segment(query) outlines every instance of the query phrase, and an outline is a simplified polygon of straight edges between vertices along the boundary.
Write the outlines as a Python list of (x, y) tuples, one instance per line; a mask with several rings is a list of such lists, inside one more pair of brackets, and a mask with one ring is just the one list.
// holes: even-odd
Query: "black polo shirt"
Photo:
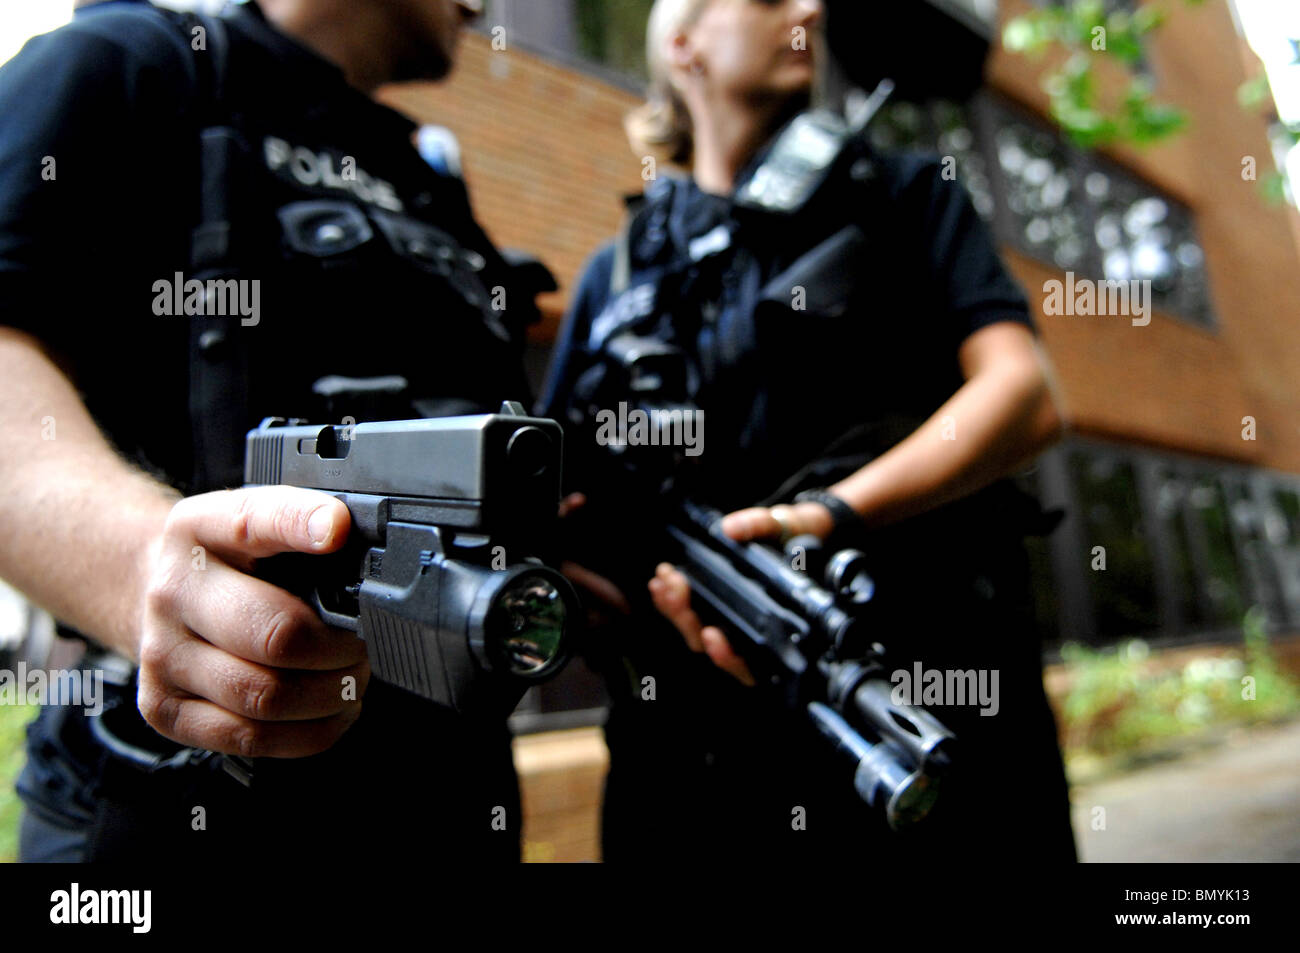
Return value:
[[(115, 3), (86, 9), (70, 26), (32, 40), (3, 70), (0, 99), (0, 321), (32, 332), (62, 357), (102, 427), (124, 452), (180, 484), (191, 475), (184, 315), (157, 314), (157, 282), (192, 277), (188, 252), (200, 202), (197, 125), (205, 120), (201, 91), (214, 49), (192, 50), (187, 27), (176, 15), (143, 4)], [(318, 417), (310, 384), (323, 375), (403, 374), (416, 397), (465, 398), (488, 409), (526, 394), (517, 340), (502, 342), (425, 263), (406, 253), (402, 228), (412, 222), (433, 225), (484, 259), (481, 280), (488, 290), (510, 283), (501, 261), (473, 217), (462, 181), (430, 170), (409, 142), (415, 124), (347, 85), (338, 69), (274, 29), (251, 3), (231, 15), (226, 94), (216, 113), (236, 126), (245, 146), (228, 193), (233, 263), (242, 278), (260, 281), (259, 322), (245, 329), (254, 363), (248, 424), (266, 415)], [(367, 216), (370, 238), (344, 254), (318, 257), (292, 247), (281, 214), (286, 205), (314, 200), (352, 203)]]
[[(634, 219), (629, 239), (629, 296), (637, 299), (640, 284), (659, 285), (660, 300), (632, 330), (674, 339), (692, 355), (701, 355), (702, 387), (697, 399), (707, 417), (704, 455), (720, 507), (752, 505), (777, 490), (783, 480), (852, 428), (869, 421), (896, 420), (892, 433), (900, 438), (922, 422), (964, 383), (957, 352), (967, 336), (992, 323), (1009, 321), (1034, 330), (1024, 294), (1002, 264), (992, 237), (959, 183), (946, 176), (939, 158), (915, 153), (861, 155), (851, 142), (831, 177), (797, 214), (740, 210), (730, 198), (704, 193), (689, 179), (661, 179), (650, 188), (647, 206)], [(611, 300), (610, 281), (616, 250), (610, 243), (588, 262), (556, 346), (542, 407), (559, 417), (588, 351), (609, 338), (612, 328), (629, 329), (615, 315), (630, 309)], [(758, 282), (764, 285), (840, 230), (855, 226), (861, 231), (834, 268), (814, 276), (819, 285), (800, 289), (804, 300), (792, 307), (793, 298), (759, 301), (756, 312), (730, 322), (747, 326), (729, 331), (726, 299), (733, 295), (739, 254), (756, 259)], [(714, 255), (700, 249), (721, 229), (731, 230), (731, 244)], [(856, 161), (871, 162), (871, 180), (860, 181), (848, 171)], [(690, 282), (682, 300), (662, 286)], [(741, 184), (764, 159), (761, 152), (737, 180)], [(710, 308), (717, 317), (700, 319)]]
[[(692, 357), (701, 377), (697, 402), (704, 412), (701, 466), (676, 472), (688, 491), (724, 511), (791, 499), (791, 478), (805, 470), (804, 486), (828, 486), (911, 433), (964, 384), (957, 353), (969, 335), (1003, 320), (1034, 330), (1025, 297), (1000, 260), (992, 237), (960, 185), (946, 177), (937, 156), (856, 152), (850, 142), (829, 178), (798, 213), (757, 213), (681, 180), (656, 182), (627, 232), (628, 288), (616, 299), (610, 289), (618, 252), (609, 244), (590, 259), (558, 342), (541, 407), (564, 419), (573, 393), (596, 379), (593, 353), (611, 336), (628, 330), (676, 344)], [(967, 771), (922, 840), (886, 838), (882, 823), (859, 804), (847, 774), (803, 718), (771, 705), (695, 652), (649, 608), (644, 586), (663, 554), (647, 541), (593, 546), (590, 566), (621, 581), (641, 613), (588, 639), (588, 660), (605, 674), (614, 703), (606, 733), (612, 758), (603, 827), (606, 858), (719, 855), (771, 862), (906, 856), (986, 856), (994, 846), (1009, 856), (1070, 858), (1068, 804), (1049, 710), (1042, 694), (1039, 648), (1026, 608), (1027, 574), (1017, 503), (1034, 510), (1003, 481), (965, 500), (860, 537), (878, 587), (871, 619), (894, 667), (906, 669), (915, 661), (946, 670), (991, 669), (1003, 672), (1001, 717), (985, 719), (971, 708), (936, 712), (961, 741)], [(621, 534), (647, 509), (644, 498), (611, 480), (580, 420), (565, 419), (579, 431), (565, 446), (581, 449), (565, 475)], [(1021, 783), (1037, 792), (1017, 803), (1019, 826), (1009, 829), (979, 819), (1003, 814), (999, 791), (982, 780), (1014, 762)], [(841, 233), (852, 237), (805, 280), (778, 281), (806, 253)], [(807, 810), (807, 831), (791, 829), (791, 809)], [(654, 678), (655, 698), (644, 695), (644, 678)], [(739, 183), (763, 161), (760, 152)]]

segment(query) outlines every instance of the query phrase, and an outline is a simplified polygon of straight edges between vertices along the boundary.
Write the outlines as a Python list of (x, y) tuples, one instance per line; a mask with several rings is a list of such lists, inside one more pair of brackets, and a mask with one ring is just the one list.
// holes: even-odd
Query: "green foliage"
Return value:
[[(1246, 81), (1238, 88), (1237, 99), (1244, 110), (1273, 110), (1272, 90), (1266, 74), (1261, 72), (1258, 76)], [(1284, 171), (1271, 171), (1259, 181), (1260, 191), (1271, 204), (1284, 204), (1287, 200), (1287, 177)], [(1300, 124), (1288, 125), (1278, 121), (1270, 131), (1282, 144), (1285, 150), (1300, 144)]]
[(632, 74), (643, 80), (648, 79), (645, 61), (645, 29), (653, 0), (577, 0), (574, 7), (579, 50), (586, 57), (620, 72)]
[[(1002, 40), (1006, 49), (1038, 58), (1055, 49), (1070, 53), (1062, 66), (1045, 74), (1044, 85), (1051, 98), (1051, 115), (1078, 147), (1093, 148), (1118, 142), (1146, 145), (1157, 142), (1185, 129), (1188, 119), (1181, 109), (1156, 101), (1149, 80), (1140, 73), (1147, 38), (1166, 18), (1163, 8), (1152, 2), (1141, 4), (1132, 12), (1117, 10), (1108, 13), (1102, 0), (1068, 0), (1062, 4), (1038, 8), (1008, 21)], [(1098, 92), (1094, 71), (1098, 57), (1111, 56), (1133, 75), (1119, 104), (1104, 104)], [(1199, 5), (1203, 0), (1183, 0), (1189, 5)]]
[(17, 859), (18, 827), (21, 803), (14, 790), (14, 784), (25, 760), (25, 728), (39, 710), (35, 707), (22, 705), (10, 706), (0, 706), (0, 862), (13, 862)]
[(1271, 88), (1266, 74), (1260, 72), (1258, 76), (1241, 84), (1237, 92), (1238, 100), (1242, 108), (1249, 109), (1263, 107), (1271, 101)]
[[(1261, 612), (1252, 608), (1243, 621), (1243, 647), (1240, 656), (1197, 655), (1180, 668), (1164, 666), (1151, 657), (1147, 644), (1137, 639), (1125, 643), (1116, 651), (1095, 651), (1071, 642), (1061, 648), (1071, 684), (1064, 706), (1067, 752), (1072, 757), (1142, 753), (1177, 738), (1199, 734), (1215, 726), (1266, 721), (1300, 712), (1300, 687), (1278, 664), (1270, 650)], [(1248, 680), (1253, 680), (1253, 698), (1249, 697)]]
[[(1120, 9), (1108, 12), (1104, 0), (1061, 0), (1010, 19), (1003, 31), (1003, 46), (1009, 51), (1039, 58), (1053, 49), (1069, 54), (1061, 66), (1047, 72), (1042, 80), (1050, 98), (1050, 115), (1077, 146), (1090, 149), (1121, 142), (1144, 147), (1164, 140), (1186, 129), (1189, 121), (1185, 111), (1156, 100), (1149, 80), (1142, 73), (1146, 43), (1151, 33), (1165, 21), (1167, 14), (1158, 0), (1146, 0), (1131, 11)], [(1131, 75), (1126, 91), (1118, 103), (1102, 103), (1095, 80), (1094, 67), (1101, 56), (1113, 56)], [(1238, 99), (1244, 109), (1260, 108), (1271, 101), (1267, 78), (1261, 74), (1238, 89)], [(1272, 171), (1260, 178), (1260, 191), (1270, 203), (1279, 204), (1287, 200), (1287, 178), (1284, 171)], [(1279, 126), (1275, 134), (1294, 145), (1300, 143), (1300, 127)], [(1201, 6), (1205, 0), (1182, 0), (1186, 6)]]

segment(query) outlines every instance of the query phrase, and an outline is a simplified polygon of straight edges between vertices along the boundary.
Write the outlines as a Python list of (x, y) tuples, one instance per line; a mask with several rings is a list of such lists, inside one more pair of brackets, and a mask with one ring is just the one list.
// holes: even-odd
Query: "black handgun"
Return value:
[(560, 492), (562, 431), (554, 421), (526, 416), (520, 404), (507, 402), (498, 414), (317, 426), (271, 417), (247, 435), (245, 482), (250, 485), (291, 485), (329, 492), (347, 505), (353, 525), (343, 549), (327, 556), (285, 554), (259, 563), (259, 574), (305, 599), (331, 625), (355, 631), (365, 641), (372, 671), (378, 678), (460, 712), (490, 711), (508, 714), (528, 686), (556, 674), (567, 661), (573, 628), (579, 618), (578, 602), (568, 582), (540, 558), (552, 546)]

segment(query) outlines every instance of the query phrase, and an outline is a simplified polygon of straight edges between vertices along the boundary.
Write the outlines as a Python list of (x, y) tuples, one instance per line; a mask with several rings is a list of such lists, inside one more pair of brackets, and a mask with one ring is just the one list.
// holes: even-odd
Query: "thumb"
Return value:
[(319, 491), (289, 486), (262, 486), (203, 494), (183, 500), (172, 510), (177, 529), (189, 531), (197, 543), (217, 552), (240, 558), (261, 558), (283, 552), (326, 553), (337, 549), (344, 543), (350, 524), (350, 515), (345, 505), (335, 497)]

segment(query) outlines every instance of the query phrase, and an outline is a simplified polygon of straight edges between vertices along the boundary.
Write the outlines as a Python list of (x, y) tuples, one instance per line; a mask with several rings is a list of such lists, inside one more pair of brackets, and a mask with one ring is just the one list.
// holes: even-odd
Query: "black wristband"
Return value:
[(801, 503), (808, 502), (822, 504), (830, 513), (834, 524), (830, 535), (834, 535), (845, 529), (861, 523), (861, 517), (842, 499), (823, 488), (805, 490), (799, 493), (794, 498), (794, 503)]

